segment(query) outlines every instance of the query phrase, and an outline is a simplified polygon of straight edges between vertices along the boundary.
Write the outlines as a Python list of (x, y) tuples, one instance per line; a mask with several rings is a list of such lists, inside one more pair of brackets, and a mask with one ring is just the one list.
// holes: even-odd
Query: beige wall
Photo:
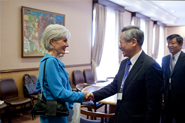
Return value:
[[(1, 14), (0, 27), (1, 31), (0, 36), (0, 70), (5, 71), (2, 73), (0, 73), (0, 79), (9, 78), (13, 78), (18, 88), (19, 96), (23, 96), (22, 78), (25, 73), (30, 74), (36, 75), (38, 78), (38, 69), (29, 71), (32, 68), (39, 68), (39, 60), (42, 58), (21, 58), (21, 48), (22, 44), (21, 37), (21, 6), (24, 6), (37, 9), (58, 13), (65, 15), (65, 24), (66, 28), (68, 28), (72, 35), (69, 41), (69, 47), (66, 49), (70, 52), (63, 57), (59, 58), (63, 62), (68, 66), (66, 69), (68, 71), (71, 81), (72, 79), (72, 74), (73, 70), (79, 70), (83, 71), (85, 69), (91, 69), (91, 33), (92, 11), (92, 0), (69, 0), (71, 1), (63, 0), (58, 1), (54, 0), (53, 1), (39, 0), (35, 1), (31, 0), (8, 0), (4, 1), (0, 1), (1, 7), (1, 11), (0, 9)], [(12, 72), (4, 72), (9, 70)]]
[(167, 36), (173, 34), (178, 34), (182, 36), (183, 37), (185, 37), (185, 26), (181, 26), (179, 27), (167, 27)]
[(163, 28), (165, 29), (164, 34), (165, 35), (164, 38), (165, 38), (164, 43), (164, 56), (171, 54), (170, 53), (167, 47), (166, 37), (168, 36), (168, 27)]
[(1, 66), (1, 70), (17, 69), (30, 68), (34, 68), (39, 67), (39, 60), (42, 58), (21, 58), (21, 47), (22, 43), (21, 38), (21, 6), (24, 6), (57, 13), (65, 14), (65, 24), (66, 28), (68, 28), (72, 35), (69, 41), (69, 48), (66, 49), (69, 50), (69, 54), (66, 54), (64, 58), (60, 58), (62, 62), (66, 65), (72, 65), (91, 64), (91, 33), (92, 11), (92, 0), (69, 0), (71, 1), (63, 0), (57, 1), (55, 0), (51, 1), (39, 0), (35, 1), (31, 0), (7, 0), (5, 1), (1, 1), (1, 32), (2, 30), (0, 47), (1, 46), (0, 56), (1, 60), (0, 64)]

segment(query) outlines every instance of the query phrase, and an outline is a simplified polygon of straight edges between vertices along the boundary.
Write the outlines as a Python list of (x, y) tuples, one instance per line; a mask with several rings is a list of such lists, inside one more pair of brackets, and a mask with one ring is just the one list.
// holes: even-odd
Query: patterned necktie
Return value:
[[(171, 73), (170, 77), (171, 75), (172, 76), (173, 71), (175, 66), (175, 57), (173, 55), (170, 62)], [(171, 91), (171, 76), (169, 80), (169, 88)]]
[(130, 66), (131, 64), (130, 59), (128, 59), (127, 62), (125, 69), (124, 77), (123, 77), (121, 89), (120, 91), (122, 91), (124, 86), (125, 81), (128, 75)]
[(171, 74), (173, 72), (175, 65), (175, 58), (176, 57), (172, 56), (171, 63)]

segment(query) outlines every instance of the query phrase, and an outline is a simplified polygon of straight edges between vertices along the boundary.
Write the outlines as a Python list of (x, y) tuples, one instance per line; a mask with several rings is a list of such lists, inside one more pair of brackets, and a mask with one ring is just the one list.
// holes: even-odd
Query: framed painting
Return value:
[(37, 9), (30, 8), (22, 6), (21, 8), (22, 28), (22, 57), (43, 57), (47, 52), (47, 50), (45, 50), (43, 42), (43, 39), (42, 35), (47, 25), (52, 24), (59, 24), (64, 25), (65, 23), (65, 15), (41, 10)]

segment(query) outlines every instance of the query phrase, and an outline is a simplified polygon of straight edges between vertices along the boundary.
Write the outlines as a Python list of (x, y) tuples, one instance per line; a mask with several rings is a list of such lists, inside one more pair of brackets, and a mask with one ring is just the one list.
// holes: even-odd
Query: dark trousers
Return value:
[[(185, 115), (184, 111), (183, 111), (180, 109), (176, 109), (176, 107), (177, 106), (173, 105), (171, 98), (171, 92), (169, 89), (168, 98), (164, 108), (162, 112), (162, 122), (160, 123), (185, 123)], [(173, 122), (173, 120), (174, 118), (176, 122)]]
[[(1, 114), (0, 114), (0, 123), (2, 123), (2, 121), (1, 121)], [(1, 112), (0, 112), (1, 113)]]

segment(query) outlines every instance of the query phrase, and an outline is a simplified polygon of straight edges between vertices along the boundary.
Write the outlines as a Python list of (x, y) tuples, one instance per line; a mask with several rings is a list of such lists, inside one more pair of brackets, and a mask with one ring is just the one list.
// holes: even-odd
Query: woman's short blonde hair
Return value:
[(57, 24), (52, 24), (48, 25), (45, 29), (43, 33), (43, 40), (44, 46), (46, 50), (51, 50), (55, 48), (51, 45), (50, 40), (52, 39), (56, 41), (62, 38), (66, 38), (69, 39), (71, 35), (69, 31), (64, 26)]

